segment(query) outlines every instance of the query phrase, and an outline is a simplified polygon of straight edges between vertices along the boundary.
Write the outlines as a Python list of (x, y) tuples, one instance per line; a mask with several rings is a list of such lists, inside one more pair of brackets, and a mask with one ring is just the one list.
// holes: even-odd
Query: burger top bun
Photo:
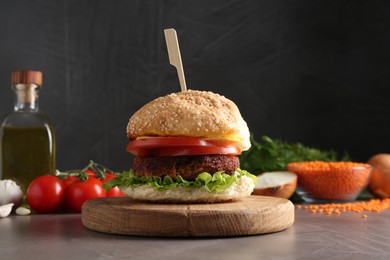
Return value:
[(250, 134), (246, 123), (243, 119), (235, 103), (221, 95), (204, 91), (189, 90), (184, 92), (173, 93), (156, 99), (146, 104), (130, 118), (127, 128), (128, 137), (133, 140), (139, 137), (164, 136), (180, 136), (206, 138), (229, 139), (237, 142), (237, 147), (244, 151), (250, 149)]

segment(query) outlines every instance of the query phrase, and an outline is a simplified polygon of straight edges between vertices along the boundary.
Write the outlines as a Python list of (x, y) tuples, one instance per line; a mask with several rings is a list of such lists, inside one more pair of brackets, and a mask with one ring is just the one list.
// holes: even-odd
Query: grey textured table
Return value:
[(367, 213), (368, 219), (361, 218), (362, 214), (352, 213), (345, 213), (340, 216), (315, 215), (301, 209), (296, 209), (295, 223), (292, 227), (284, 231), (266, 235), (226, 238), (161, 238), (137, 237), (103, 234), (86, 229), (81, 222), (81, 216), (77, 214), (58, 214), (48, 215), (12, 216), (0, 219), (0, 259), (129, 259), (240, 259), (244, 260), (249, 259), (390, 259), (390, 209), (379, 213)]

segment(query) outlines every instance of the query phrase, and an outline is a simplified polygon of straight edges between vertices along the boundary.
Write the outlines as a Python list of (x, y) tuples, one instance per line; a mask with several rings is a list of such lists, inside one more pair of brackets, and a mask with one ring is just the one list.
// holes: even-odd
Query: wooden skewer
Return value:
[(181, 91), (186, 91), (187, 89), (186, 84), (183, 67), (181, 57), (179, 45), (177, 35), (175, 29), (171, 28), (169, 29), (165, 29), (164, 32), (167, 46), (170, 63), (172, 66), (176, 67), (178, 75), (181, 88)]

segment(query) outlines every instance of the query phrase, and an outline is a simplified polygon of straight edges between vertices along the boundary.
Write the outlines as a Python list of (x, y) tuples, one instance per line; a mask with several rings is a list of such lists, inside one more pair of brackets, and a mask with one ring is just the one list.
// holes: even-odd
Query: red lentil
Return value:
[[(314, 204), (302, 206), (296, 208), (302, 208), (305, 210), (309, 210), (313, 214), (319, 213), (320, 214), (324, 213), (330, 216), (333, 212), (336, 215), (341, 215), (342, 212), (351, 212), (360, 213), (364, 211), (377, 213), (390, 208), (390, 197), (385, 199), (372, 199), (368, 201), (355, 202), (351, 203), (338, 203), (318, 204)], [(365, 218), (369, 217), (365, 214), (362, 214), (361, 218)]]
[(296, 173), (298, 177), (298, 187), (304, 191), (309, 193), (314, 199), (333, 200), (349, 200), (354, 199), (351, 195), (356, 197), (367, 184), (371, 170), (370, 164), (350, 162), (333, 162), (313, 161), (311, 162), (295, 162), (287, 164), (287, 170)]

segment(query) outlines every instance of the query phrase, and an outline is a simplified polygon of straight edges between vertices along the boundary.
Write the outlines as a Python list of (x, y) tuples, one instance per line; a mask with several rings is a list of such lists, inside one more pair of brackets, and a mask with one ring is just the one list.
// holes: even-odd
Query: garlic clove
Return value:
[(29, 215), (31, 212), (31, 210), (24, 207), (18, 207), (15, 212), (17, 215), (26, 216), (24, 215)]
[(11, 213), (13, 205), (14, 205), (14, 203), (10, 203), (8, 204), (7, 204), (0, 206), (0, 217), (4, 217), (3, 218), (8, 216)]

